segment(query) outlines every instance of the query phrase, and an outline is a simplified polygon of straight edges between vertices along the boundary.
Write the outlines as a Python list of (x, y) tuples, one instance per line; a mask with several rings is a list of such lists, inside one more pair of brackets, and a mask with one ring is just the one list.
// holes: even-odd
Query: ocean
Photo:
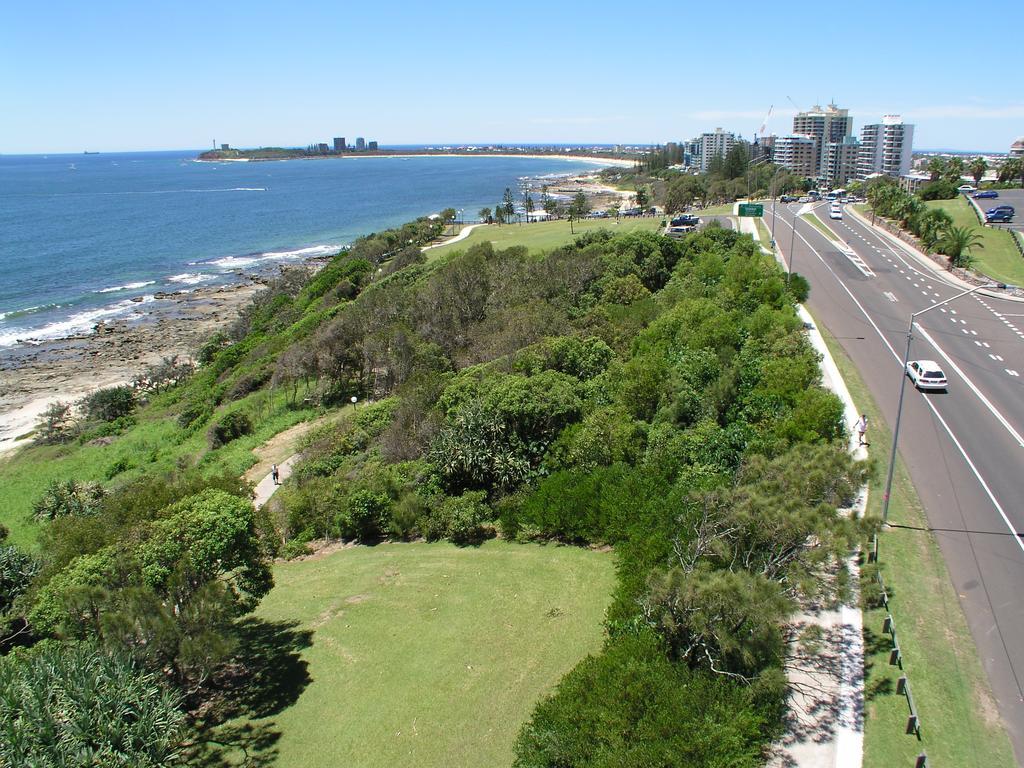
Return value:
[(475, 220), (480, 207), (495, 207), (507, 186), (516, 191), (521, 180), (572, 175), (595, 170), (601, 163), (560, 158), (430, 156), (426, 157), (375, 157), (267, 162), (195, 162), (196, 151), (0, 157), (0, 293), (0, 348), (89, 332), (97, 322), (144, 313), (156, 294), (237, 281), (249, 273), (275, 268), (277, 264), (333, 253), (354, 239), (452, 206), (467, 220)]

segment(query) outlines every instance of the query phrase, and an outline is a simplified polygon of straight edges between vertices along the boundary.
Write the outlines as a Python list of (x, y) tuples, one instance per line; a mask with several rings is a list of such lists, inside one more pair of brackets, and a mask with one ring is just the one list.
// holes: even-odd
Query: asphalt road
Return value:
[[(1024, 528), (1024, 304), (970, 294), (918, 318), (909, 359), (934, 359), (942, 366), (950, 382), (948, 392), (922, 394), (907, 384), (899, 448), (940, 545), (1020, 765), (1024, 763), (1024, 538), (1016, 534)], [(790, 249), (795, 206), (777, 206), (774, 236), (786, 258), (792, 257), (794, 270), (808, 278), (812, 287), (808, 307), (818, 322), (827, 327), (852, 358), (889, 424), (894, 424), (909, 315), (964, 290), (950, 283), (941, 270), (931, 270), (846, 213), (842, 221), (829, 221), (827, 204), (815, 206), (817, 215), (853, 250), (852, 259), (804, 219), (797, 222), (792, 255)], [(887, 536), (924, 534), (896, 529)], [(766, 205), (766, 221), (771, 228), (771, 207)], [(927, 728), (927, 712), (921, 718)]]

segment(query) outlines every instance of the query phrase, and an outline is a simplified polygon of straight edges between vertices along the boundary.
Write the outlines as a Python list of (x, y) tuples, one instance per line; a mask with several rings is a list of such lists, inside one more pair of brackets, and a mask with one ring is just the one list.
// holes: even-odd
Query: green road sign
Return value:
[(763, 216), (763, 204), (740, 203), (739, 206), (739, 216), (744, 217), (759, 217)]

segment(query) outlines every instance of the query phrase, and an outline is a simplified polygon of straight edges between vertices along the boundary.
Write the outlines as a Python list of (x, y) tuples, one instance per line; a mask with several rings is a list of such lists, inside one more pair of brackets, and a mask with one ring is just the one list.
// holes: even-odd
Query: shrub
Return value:
[(134, 466), (127, 458), (122, 456), (110, 465), (106, 470), (104, 475), (107, 480), (111, 480), (118, 475), (134, 467)]
[(254, 431), (254, 426), (250, 417), (242, 411), (232, 411), (221, 417), (210, 429), (209, 436), (211, 447), (216, 449), (240, 437), (250, 434)]
[(0, 617), (9, 611), (16, 599), (26, 591), (33, 578), (37, 575), (40, 569), (40, 563), (28, 554), (13, 546), (6, 546), (0, 545)]
[(457, 497), (444, 497), (424, 522), (424, 533), (429, 542), (446, 538), (459, 545), (478, 544), (486, 538), (487, 533), (483, 523), (489, 518), (489, 509), (485, 503), (486, 493), (479, 491), (465, 493)]
[(666, 766), (751, 768), (762, 765), (761, 748), (779, 728), (774, 718), (780, 693), (778, 687), (768, 695), (715, 675), (695, 673), (670, 662), (651, 633), (643, 630), (610, 641), (602, 653), (585, 659), (563, 678), (554, 694), (540, 703), (520, 733), (515, 746), (515, 768), (549, 768), (553, 766), (600, 766), (604, 768), (640, 768)]
[(73, 480), (61, 481), (53, 480), (49, 485), (41, 497), (33, 503), (33, 517), (38, 520), (50, 520), (69, 515), (82, 516), (96, 514), (105, 495), (104, 489), (98, 483), (82, 482)]
[(97, 421), (110, 422), (130, 415), (136, 406), (136, 391), (129, 386), (117, 386), (99, 390), (86, 397), (82, 400), (82, 409), (87, 419)]
[(41, 415), (36, 427), (36, 441), (43, 444), (57, 444), (66, 443), (74, 439), (76, 428), (73, 417), (71, 403), (57, 402), (48, 406)]
[(366, 490), (357, 490), (349, 496), (346, 506), (343, 525), (343, 534), (364, 542), (379, 540), (389, 529), (391, 501), (387, 495)]
[(146, 672), (123, 654), (112, 654), (92, 646), (43, 644), (31, 651), (0, 658), (0, 730), (6, 738), (0, 739), (0, 765), (48, 767), (94, 765), (151, 768), (179, 764), (179, 753), (185, 734), (185, 717), (178, 697), (161, 685), (158, 675)]

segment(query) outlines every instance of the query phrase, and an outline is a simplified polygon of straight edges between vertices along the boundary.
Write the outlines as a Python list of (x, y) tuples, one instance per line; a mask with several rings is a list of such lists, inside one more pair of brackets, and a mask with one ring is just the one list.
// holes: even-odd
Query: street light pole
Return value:
[(787, 262), (787, 267), (786, 284), (789, 285), (792, 272), (792, 268), (793, 252), (795, 244), (795, 235), (796, 225), (799, 219), (800, 212), (799, 210), (795, 213), (793, 223), (791, 229), (791, 239)]
[(887, 473), (883, 502), (882, 524), (887, 524), (900, 426), (907, 374), (907, 368), (913, 336), (913, 328), (917, 317), (925, 313), (942, 306), (962, 297), (983, 289), (1005, 289), (1012, 286), (1000, 283), (993, 283), (976, 286), (961, 292), (947, 299), (927, 307), (911, 315), (907, 335), (907, 339), (901, 374), (896, 419), (893, 432), (893, 438)]

